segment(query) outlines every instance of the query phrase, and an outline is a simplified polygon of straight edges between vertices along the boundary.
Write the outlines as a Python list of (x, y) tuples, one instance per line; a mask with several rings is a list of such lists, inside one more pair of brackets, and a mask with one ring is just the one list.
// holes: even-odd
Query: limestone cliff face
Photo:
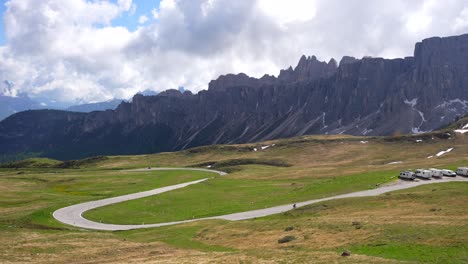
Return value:
[(298, 64), (294, 70), (290, 68), (281, 72), (278, 79), (287, 82), (300, 82), (314, 80), (322, 78), (326, 78), (331, 76), (336, 73), (337, 69), (337, 62), (332, 58), (328, 63), (317, 60), (316, 56), (308, 57), (307, 58), (304, 54), (300, 59)]
[(468, 114), (468, 35), (447, 38), (430, 38), (416, 44), (414, 57), (393, 60), (366, 57), (362, 59), (343, 57), (338, 67), (335, 60), (321, 62), (315, 57), (302, 57), (296, 67), (280, 71), (278, 78), (266, 75), (258, 80), (243, 74), (221, 76), (209, 84), (209, 89), (195, 94), (170, 90), (155, 96), (136, 95), (131, 102), (121, 103), (116, 110), (84, 114), (55, 111), (31, 111), (19, 113), (0, 122), (0, 155), (22, 152), (40, 152), (47, 156), (64, 159), (103, 154), (131, 154), (178, 150), (201, 145), (250, 142), (309, 134), (389, 135), (396, 132), (405, 133), (416, 133), (432, 130), (451, 122), (458, 116)]

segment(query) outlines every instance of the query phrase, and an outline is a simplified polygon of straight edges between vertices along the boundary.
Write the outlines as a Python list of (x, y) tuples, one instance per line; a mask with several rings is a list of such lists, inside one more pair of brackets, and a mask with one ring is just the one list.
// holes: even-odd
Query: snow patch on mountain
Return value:
[(437, 157), (439, 157), (447, 153), (451, 152), (454, 148), (450, 148), (444, 151), (441, 151), (436, 154)]
[(463, 129), (460, 129), (454, 130), (454, 132), (462, 134), (468, 133), (468, 124), (465, 125), (461, 128)]
[(262, 146), (261, 149), (262, 150), (268, 149), (269, 148), (275, 146), (275, 144), (271, 144), (273, 145)]
[(412, 108), (412, 110), (417, 112), (421, 118), (421, 122), (420, 123), (417, 127), (413, 127), (411, 130), (413, 134), (419, 134), (427, 132), (428, 131), (425, 131), (421, 130), (422, 125), (427, 121), (425, 117), (423, 112), (415, 108), (416, 104), (417, 106), (418, 98), (414, 98), (411, 100), (406, 99), (405, 98), (404, 103)]
[(435, 108), (446, 108), (454, 104), (458, 104), (462, 105), (463, 108), (468, 108), (468, 101), (465, 101), (457, 98), (457, 99), (450, 100), (436, 106)]
[(367, 135), (373, 131), (373, 129), (369, 129), (365, 128), (362, 132), (363, 135)]
[(454, 130), (454, 132), (462, 134), (468, 133), (468, 129), (457, 129), (459, 130)]
[(276, 144), (272, 144), (270, 145), (260, 146), (260, 148), (255, 147), (255, 148), (252, 149), (254, 152), (266, 150), (266, 149), (276, 146)]
[(412, 107), (413, 109), (417, 103), (418, 99), (419, 98), (415, 98), (411, 100), (410, 101), (406, 99), (404, 102), (406, 104)]
[(417, 111), (421, 118), (421, 122), (418, 127), (413, 127), (412, 129), (412, 133), (417, 134), (419, 134), (424, 133), (429, 131), (424, 131), (420, 129), (423, 124), (427, 121), (425, 118), (424, 113), (417, 109), (413, 108), (413, 110)]

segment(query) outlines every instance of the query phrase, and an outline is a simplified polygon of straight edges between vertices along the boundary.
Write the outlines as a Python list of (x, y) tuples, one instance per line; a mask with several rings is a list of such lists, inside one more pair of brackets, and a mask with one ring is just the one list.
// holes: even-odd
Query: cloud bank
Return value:
[(367, 55), (391, 58), (412, 55), (414, 43), (430, 36), (446, 36), (468, 33), (468, 3), (464, 0), (414, 0), (410, 1), (338, 0), (162, 0), (158, 9), (148, 10), (146, 15), (139, 17), (140, 26), (134, 31), (113, 25), (112, 21), (122, 15), (134, 12), (135, 4), (130, 0), (106, 1), (66, 0), (11, 0), (6, 2), (7, 10), (3, 16), (6, 33), (6, 44), (0, 47), (0, 81), (7, 80), (15, 85), (9, 88), (9, 95), (27, 93), (33, 97), (45, 97), (65, 102), (84, 101), (91, 102), (119, 98), (128, 98), (137, 92), (149, 89), (159, 91), (182, 86), (193, 91), (206, 90), (208, 82), (221, 74), (244, 72), (252, 76), (261, 77), (264, 73), (277, 75), (280, 69), (296, 64), (301, 54), (314, 55), (323, 60), (340, 59), (344, 54), (359, 57)]

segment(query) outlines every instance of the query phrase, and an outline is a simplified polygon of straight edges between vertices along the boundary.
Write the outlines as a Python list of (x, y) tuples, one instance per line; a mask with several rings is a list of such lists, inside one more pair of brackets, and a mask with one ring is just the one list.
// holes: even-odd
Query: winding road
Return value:
[[(56, 210), (53, 214), (54, 218), (62, 223), (82, 228), (98, 230), (115, 231), (157, 227), (186, 223), (203, 220), (218, 219), (234, 221), (251, 219), (285, 212), (293, 209), (293, 203), (262, 209), (210, 217), (179, 221), (152, 224), (130, 225), (120, 225), (101, 223), (96, 222), (85, 219), (82, 215), (89, 210), (109, 205), (122, 202), (146, 197), (178, 189), (205, 181), (212, 178), (204, 178), (204, 179), (158, 188), (152, 190), (110, 198), (73, 205)], [(427, 184), (449, 182), (457, 181), (462, 182), (468, 182), (468, 178), (458, 176), (453, 178), (445, 178), (437, 180), (398, 181), (394, 183), (374, 189), (333, 196), (296, 203), (296, 207), (300, 207), (312, 204), (330, 200), (346, 198), (375, 196), (393, 191), (405, 189)], [(188, 168), (155, 168), (151, 169), (145, 169), (129, 170), (133, 171), (168, 170), (188, 170), (212, 172), (223, 176), (227, 173), (219, 171), (206, 169)]]

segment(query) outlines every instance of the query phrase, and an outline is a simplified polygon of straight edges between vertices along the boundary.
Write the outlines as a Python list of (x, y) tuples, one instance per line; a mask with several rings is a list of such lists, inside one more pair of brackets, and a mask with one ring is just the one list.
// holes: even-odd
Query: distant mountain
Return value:
[(242, 74), (228, 74), (210, 82), (208, 90), (195, 94), (171, 90), (152, 96), (135, 95), (131, 102), (123, 102), (114, 110), (86, 114), (43, 110), (18, 113), (0, 123), (0, 155), (11, 155), (28, 152), (40, 153), (44, 156), (62, 159), (76, 158), (104, 154), (132, 154), (179, 150), (202, 145), (229, 143), (241, 143), (312, 134), (388, 135), (396, 133), (418, 133), (439, 128), (468, 113), (468, 34), (454, 37), (428, 39), (416, 44), (414, 56), (400, 59), (389, 59), (365, 57), (360, 59), (345, 56), (338, 64), (334, 59), (323, 63), (315, 57), (302, 57), (296, 67), (282, 70), (278, 77), (266, 75), (258, 79)]
[(26, 110), (38, 109), (42, 107), (40, 104), (32, 100), (25, 94), (18, 94), (14, 88), (15, 84), (9, 80), (5, 80), (0, 83), (0, 121), (9, 116), (15, 113)]
[(103, 102), (91, 103), (83, 104), (71, 106), (65, 109), (66, 111), (79, 112), (89, 113), (90, 112), (97, 111), (112, 110), (116, 109), (118, 105), (124, 101), (123, 99), (115, 99)]
[(42, 108), (42, 107), (39, 103), (32, 100), (29, 97), (25, 96), (14, 97), (8, 96), (0, 95), (0, 120), (2, 120), (7, 117), (11, 115), (21, 111), (38, 109)]
[(149, 89), (136, 93), (138, 94), (146, 96), (154, 96), (158, 95), (158, 92), (152, 90), (148, 90)]
[(114, 110), (124, 100), (120, 99), (116, 99), (108, 101), (95, 103), (91, 103), (75, 105), (65, 108), (63, 108), (62, 104), (56, 103), (56, 104), (48, 102), (49, 103), (40, 103), (30, 98), (27, 95), (23, 94), (15, 97), (0, 95), (0, 120), (2, 120), (13, 114), (24, 111), (29, 110), (48, 109), (63, 110), (75, 112), (84, 112), (86, 113), (94, 111)]

